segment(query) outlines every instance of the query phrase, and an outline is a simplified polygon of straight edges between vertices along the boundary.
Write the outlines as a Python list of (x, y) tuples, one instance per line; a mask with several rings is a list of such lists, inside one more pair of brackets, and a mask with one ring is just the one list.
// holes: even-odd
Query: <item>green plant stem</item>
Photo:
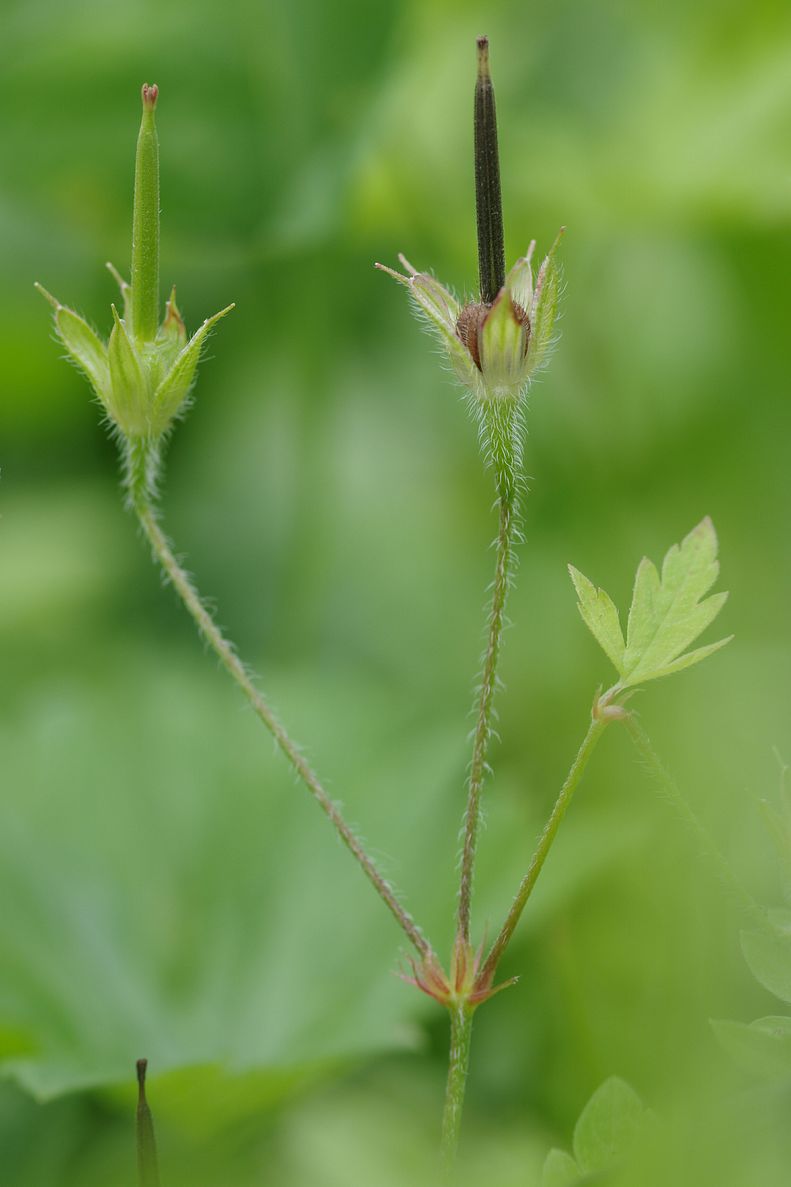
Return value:
[(487, 642), (482, 672), (469, 777), (458, 907), (457, 935), (465, 942), (469, 942), (471, 905), (474, 867), (480, 816), (480, 801), (482, 788), (487, 769), (487, 755), (491, 732), (493, 704), (497, 681), (497, 667), (499, 657), (511, 557), (514, 509), (513, 500), (506, 495), (499, 498), (499, 527), (496, 548), (496, 562)]
[(157, 1150), (152, 1117), (146, 1098), (145, 1084), (147, 1064), (145, 1059), (137, 1060), (138, 1101), (136, 1117), (136, 1126), (139, 1187), (160, 1187)]
[(505, 922), (490, 950), (480, 975), (481, 982), (493, 979), (499, 962), (509, 943), (542, 869), (569, 804), (593, 753), (609, 721), (592, 717), (590, 725), (546, 823), (527, 871), (521, 882)]
[(626, 725), (634, 745), (644, 764), (646, 770), (661, 792), (672, 804), (683, 820), (697, 835), (715, 867), (723, 884), (728, 887), (744, 908), (760, 925), (765, 926), (767, 919), (766, 913), (741, 883), (709, 832), (685, 799), (675, 781), (667, 770), (654, 749), (650, 739), (638, 717), (631, 712), (626, 719)]
[(272, 735), (277, 745), (331, 822), (335, 830), (418, 953), (425, 959), (434, 955), (431, 945), (348, 824), (298, 747), (278, 720), (270, 705), (256, 687), (248, 672), (204, 605), (189, 576), (177, 559), (159, 524), (151, 492), (155, 484), (156, 457), (148, 442), (133, 442), (129, 447), (126, 482), (130, 503), (166, 578), (174, 588), (201, 634), (215, 653), (221, 664), (243, 692), (253, 710)]
[(458, 1003), (450, 1008), (450, 1055), (442, 1126), (441, 1161), (446, 1184), (451, 1184), (458, 1148), (462, 1115), (468, 1074), (473, 1011), (466, 1003)]

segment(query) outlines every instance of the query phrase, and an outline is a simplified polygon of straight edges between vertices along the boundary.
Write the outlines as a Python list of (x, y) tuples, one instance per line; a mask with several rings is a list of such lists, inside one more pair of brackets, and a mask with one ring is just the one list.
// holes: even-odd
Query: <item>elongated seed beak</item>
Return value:
[(143, 111), (136, 152), (131, 273), (131, 295), (132, 329), (137, 342), (152, 342), (156, 336), (159, 320), (159, 246), (160, 224), (159, 152), (154, 113), (158, 97), (158, 86), (144, 84), (141, 91)]
[(495, 100), (489, 65), (489, 45), (487, 36), (477, 39), (478, 57), (478, 68), (475, 92), (474, 117), (474, 142), (476, 205), (480, 289), (481, 301), (488, 305), (492, 304), (505, 281), (505, 256)]

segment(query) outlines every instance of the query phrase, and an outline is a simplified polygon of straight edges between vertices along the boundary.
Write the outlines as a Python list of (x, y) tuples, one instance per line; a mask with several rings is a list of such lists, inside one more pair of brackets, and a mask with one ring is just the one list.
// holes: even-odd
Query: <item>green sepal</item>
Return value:
[(505, 287), (499, 294), (485, 318), (480, 333), (480, 346), (481, 366), (486, 386), (495, 395), (499, 393), (499, 389), (507, 389), (508, 394), (514, 394), (523, 380), (525, 353), (528, 333), (526, 324), (515, 308), (510, 292)]
[(151, 430), (153, 434), (158, 435), (165, 432), (184, 405), (194, 381), (201, 351), (207, 337), (218, 321), (234, 308), (233, 303), (205, 321), (178, 355), (168, 373), (156, 389), (152, 403), (151, 414)]
[(468, 385), (474, 384), (476, 380), (476, 369), (467, 350), (462, 344), (456, 332), (456, 327), (461, 308), (453, 295), (432, 276), (427, 273), (418, 273), (405, 279), (418, 310), (427, 318), (431, 326), (439, 335), (449, 354), (452, 363), (461, 381)]
[(170, 296), (167, 301), (165, 317), (160, 328), (159, 339), (175, 349), (176, 354), (185, 346), (187, 339), (186, 326), (176, 301), (176, 288), (173, 284)]
[(130, 333), (133, 331), (132, 321), (131, 294), (131, 285), (124, 279), (122, 275), (115, 267), (112, 263), (108, 261), (105, 266), (116, 282), (118, 286), (123, 302), (123, 318), (125, 325)]
[(174, 286), (166, 305), (166, 314), (153, 343), (145, 344), (139, 349), (148, 370), (150, 391), (156, 392), (164, 379), (169, 373), (181, 351), (187, 343), (187, 335), (184, 321), (176, 303)]
[(518, 259), (509, 271), (505, 279), (505, 287), (511, 295), (514, 302), (529, 315), (531, 309), (533, 292), (532, 257), (535, 247), (535, 241), (532, 241), (526, 255)]
[(37, 282), (35, 288), (50, 302), (54, 310), (54, 322), (57, 334), (69, 357), (87, 377), (96, 394), (104, 405), (108, 407), (108, 400), (111, 390), (107, 348), (87, 322), (75, 312), (62, 304)]
[(148, 434), (149, 383), (142, 362), (130, 340), (125, 326), (118, 313), (116, 306), (111, 305), (114, 321), (110, 337), (108, 350), (112, 395), (108, 406), (111, 416), (127, 437), (142, 437)]
[(538, 274), (529, 312), (531, 329), (530, 334), (529, 356), (531, 373), (546, 361), (554, 340), (553, 336), (560, 293), (560, 270), (556, 257), (557, 251), (565, 228), (561, 228), (548, 254), (543, 261)]

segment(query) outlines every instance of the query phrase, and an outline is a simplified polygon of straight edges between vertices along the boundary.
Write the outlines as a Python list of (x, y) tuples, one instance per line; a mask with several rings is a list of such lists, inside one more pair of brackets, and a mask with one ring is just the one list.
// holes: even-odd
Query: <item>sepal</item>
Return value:
[(74, 311), (63, 305), (41, 285), (36, 282), (35, 287), (53, 307), (56, 332), (69, 357), (87, 377), (97, 396), (107, 408), (111, 392), (110, 377), (107, 348), (87, 322)]
[(232, 304), (206, 320), (178, 355), (168, 373), (157, 388), (154, 394), (151, 411), (151, 430), (156, 436), (166, 432), (173, 420), (182, 409), (194, 381), (201, 352), (206, 339), (216, 324), (235, 307)]
[(114, 323), (110, 336), (108, 351), (112, 392), (109, 407), (111, 416), (128, 438), (144, 437), (148, 430), (149, 382), (142, 362), (128, 335), (125, 325), (118, 313), (116, 306), (111, 305)]

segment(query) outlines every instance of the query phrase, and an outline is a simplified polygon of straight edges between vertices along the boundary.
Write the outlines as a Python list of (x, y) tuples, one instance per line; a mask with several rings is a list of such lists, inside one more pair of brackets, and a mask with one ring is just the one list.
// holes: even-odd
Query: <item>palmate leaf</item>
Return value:
[(666, 554), (660, 574), (649, 558), (643, 558), (637, 570), (629, 615), (625, 643), (617, 610), (609, 596), (570, 565), (570, 571), (578, 597), (578, 606), (583, 619), (618, 671), (620, 685), (623, 689), (682, 670), (702, 660), (729, 641), (729, 637), (691, 651), (685, 650), (713, 621), (727, 598), (726, 592), (705, 597), (718, 577), (717, 537), (711, 520), (707, 517)]

